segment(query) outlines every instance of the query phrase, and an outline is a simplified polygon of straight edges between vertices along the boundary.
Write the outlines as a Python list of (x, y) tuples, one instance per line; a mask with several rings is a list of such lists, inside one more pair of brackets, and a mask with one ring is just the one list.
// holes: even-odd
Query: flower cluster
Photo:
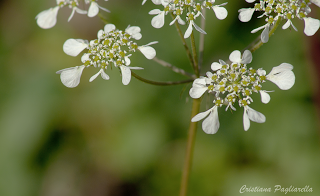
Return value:
[(125, 85), (129, 84), (131, 77), (131, 69), (144, 69), (139, 67), (131, 67), (129, 66), (131, 62), (129, 58), (132, 54), (138, 50), (148, 59), (151, 59), (155, 57), (156, 53), (155, 49), (149, 46), (158, 42), (152, 42), (146, 45), (140, 46), (135, 42), (132, 39), (138, 40), (142, 38), (141, 29), (137, 26), (128, 26), (125, 31), (117, 30), (114, 24), (106, 24), (103, 30), (99, 30), (97, 37), (98, 38), (89, 42), (87, 40), (75, 39), (69, 39), (64, 43), (63, 48), (65, 53), (71, 56), (76, 56), (81, 53), (85, 49), (89, 50), (85, 53), (84, 53), (81, 59), (82, 65), (61, 70), (56, 73), (61, 75), (60, 76), (62, 83), (66, 86), (70, 88), (76, 87), (80, 82), (80, 78), (83, 70), (87, 67), (96, 67), (101, 69), (89, 79), (90, 82), (94, 80), (99, 74), (103, 79), (108, 80), (109, 76), (103, 71), (105, 70), (113, 65), (121, 70), (122, 78), (122, 83)]
[[(164, 25), (165, 21), (165, 17), (168, 13), (172, 13), (175, 19), (169, 24), (172, 25), (177, 21), (180, 25), (184, 25), (187, 23), (183, 19), (183, 15), (185, 12), (185, 17), (189, 25), (184, 35), (184, 38), (188, 38), (192, 33), (193, 27), (201, 33), (206, 34), (206, 32), (197, 25), (194, 22), (197, 17), (201, 15), (203, 17), (202, 12), (201, 14), (202, 9), (213, 9), (217, 18), (221, 20), (226, 18), (228, 13), (226, 9), (222, 7), (228, 3), (224, 3), (219, 5), (214, 5), (215, 0), (206, 0), (202, 1), (194, 0), (151, 0), (156, 4), (162, 4), (165, 8), (162, 10), (158, 9), (154, 9), (149, 12), (150, 15), (156, 15), (151, 22), (152, 26), (156, 28), (160, 28)], [(145, 0), (142, 2), (145, 3)]]
[(194, 122), (199, 121), (207, 117), (202, 124), (202, 129), (208, 134), (213, 134), (217, 132), (220, 126), (218, 116), (218, 108), (226, 104), (226, 110), (229, 108), (236, 111), (236, 109), (233, 104), (238, 103), (240, 107), (244, 108), (243, 120), (244, 130), (247, 131), (250, 126), (250, 120), (255, 122), (262, 123), (266, 120), (265, 116), (261, 113), (256, 111), (249, 106), (253, 101), (252, 96), (251, 98), (252, 93), (260, 93), (262, 102), (267, 104), (270, 100), (270, 96), (267, 91), (262, 89), (262, 84), (268, 80), (276, 84), (281, 90), (288, 90), (294, 85), (295, 79), (294, 73), (292, 72), (293, 66), (287, 63), (283, 63), (278, 66), (273, 68), (267, 76), (265, 70), (261, 69), (256, 70), (252, 68), (247, 69), (247, 64), (251, 63), (252, 59), (252, 53), (248, 50), (244, 51), (242, 57), (240, 51), (236, 50), (230, 54), (229, 59), (232, 63), (230, 65), (221, 60), (217, 64), (217, 62), (212, 63), (211, 68), (214, 73), (210, 72), (206, 72), (206, 77), (202, 77), (194, 80), (193, 85), (189, 92), (190, 96), (193, 98), (199, 98), (206, 92), (214, 96), (214, 106), (208, 110), (200, 113), (193, 117), (191, 121)]
[[(54, 26), (55, 26), (57, 20), (57, 16), (59, 9), (64, 7), (68, 7), (72, 10), (71, 14), (68, 19), (68, 23), (71, 20), (75, 12), (79, 13), (80, 14), (87, 14), (89, 18), (90, 17), (94, 17), (95, 16), (99, 13), (99, 9), (101, 9), (107, 12), (111, 12), (107, 9), (102, 7), (97, 4), (96, 0), (85, 0), (85, 4), (90, 4), (88, 11), (80, 9), (78, 0), (56, 0), (57, 6), (41, 12), (36, 16), (38, 26), (44, 29), (48, 29), (53, 27)], [(104, 0), (107, 1), (109, 0)]]
[[(320, 7), (320, 0), (261, 0), (255, 4), (253, 8), (244, 8), (239, 10), (239, 17), (240, 21), (245, 22), (250, 21), (254, 12), (257, 11), (264, 12), (260, 17), (266, 16), (265, 21), (268, 22), (264, 25), (251, 31), (252, 34), (262, 29), (264, 29), (261, 35), (261, 41), (265, 43), (268, 42), (269, 36), (269, 30), (270, 26), (275, 24), (279, 20), (283, 19), (287, 21), (282, 27), (282, 29), (286, 29), (290, 27), (297, 31), (297, 28), (293, 24), (291, 20), (295, 18), (303, 19), (305, 23), (304, 33), (308, 36), (314, 35), (320, 26), (320, 20), (312, 18), (307, 16), (311, 11), (310, 4), (313, 3)], [(257, 2), (255, 0), (245, 0), (249, 3)]]

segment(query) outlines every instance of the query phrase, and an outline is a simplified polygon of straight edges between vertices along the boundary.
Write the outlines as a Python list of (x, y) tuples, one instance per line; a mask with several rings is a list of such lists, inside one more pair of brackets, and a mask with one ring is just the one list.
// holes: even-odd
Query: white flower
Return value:
[(126, 28), (125, 32), (129, 34), (130, 36), (131, 34), (131, 37), (137, 40), (140, 40), (142, 38), (142, 34), (139, 32), (141, 31), (140, 27), (136, 26), (130, 26), (130, 25)]
[(266, 103), (265, 104), (269, 103), (270, 99), (271, 99), (269, 94), (266, 92), (271, 92), (273, 91), (260, 90), (259, 93), (260, 91), (261, 99), (262, 103)]
[(266, 121), (266, 117), (261, 113), (256, 111), (248, 106), (244, 106), (243, 122), (244, 130), (247, 131), (250, 127), (250, 120), (259, 123), (264, 123)]
[(48, 29), (53, 27), (54, 26), (55, 26), (57, 20), (57, 16), (59, 8), (59, 6), (56, 6), (56, 7), (45, 10), (39, 13), (36, 17), (38, 26), (44, 29)]
[[(152, 0), (153, 3), (157, 5), (160, 5), (162, 2), (162, 0)], [(144, 5), (147, 0), (143, 0), (142, 5)]]
[(202, 123), (202, 128), (205, 133), (210, 134), (215, 134), (218, 130), (220, 125), (218, 115), (218, 109), (217, 111), (218, 106), (215, 105), (215, 106), (208, 110), (204, 112), (202, 112), (198, 114), (191, 119), (192, 122), (196, 122), (201, 120), (207, 116), (208, 114), (208, 116)]
[(239, 14), (239, 16), (238, 16), (240, 21), (242, 22), (246, 22), (250, 21), (252, 17), (255, 10), (254, 8), (243, 8), (238, 10)]
[(269, 31), (270, 25), (268, 22), (267, 24), (257, 28), (251, 31), (251, 33), (255, 33), (260, 30), (263, 29), (264, 29), (262, 33), (261, 34), (261, 40), (263, 43), (267, 43), (269, 39)]
[(81, 75), (85, 67), (83, 64), (82, 66), (78, 66), (64, 69), (60, 70), (55, 73), (60, 74), (60, 78), (62, 83), (67, 87), (72, 88), (76, 87), (80, 82)]
[(305, 22), (305, 25), (304, 32), (307, 36), (311, 36), (315, 34), (318, 30), (320, 26), (320, 21), (317, 19), (315, 19), (310, 17), (307, 17), (303, 18)]
[(86, 48), (88, 48), (89, 45), (87, 40), (77, 39), (69, 39), (64, 43), (63, 47), (63, 51), (67, 54), (71, 56), (76, 56)]
[(111, 78), (105, 73), (103, 68), (101, 68), (98, 73), (97, 73), (90, 78), (89, 81), (90, 82), (91, 82), (95, 79), (96, 79), (99, 74), (100, 74), (103, 79), (105, 80), (109, 80)]
[(256, 0), (246, 0), (246, 2), (251, 3), (252, 3)]
[(282, 26), (282, 29), (286, 29), (290, 27), (291, 25), (295, 31), (297, 31), (299, 30), (295, 27), (290, 19), (288, 19), (286, 23)]
[(151, 15), (157, 15), (152, 19), (151, 23), (154, 28), (159, 28), (163, 27), (163, 26), (165, 22), (165, 16), (166, 12), (164, 11), (162, 11), (158, 9), (153, 9), (155, 10), (152, 10), (148, 13)]
[(193, 20), (190, 20), (189, 26), (188, 27), (184, 35), (184, 37), (185, 39), (189, 37), (191, 35), (193, 28), (191, 27), (193, 27), (198, 31), (203, 34), (208, 34), (198, 26), (195, 24)]
[(152, 45), (157, 43), (159, 42), (155, 41), (153, 42), (149, 42), (151, 43), (141, 46), (138, 47), (138, 48), (143, 55), (148, 59), (152, 59), (156, 56), (156, 52), (155, 49), (148, 45)]
[(79, 13), (80, 14), (87, 14), (87, 11), (79, 9), (78, 7), (74, 6), (73, 6), (71, 14), (68, 19), (68, 22), (71, 20), (75, 12)]
[(226, 8), (220, 6), (223, 6), (227, 4), (228, 3), (224, 3), (220, 5), (216, 5), (212, 6), (212, 8), (215, 13), (216, 17), (220, 20), (222, 20), (226, 18), (228, 14), (227, 10), (226, 9)]
[[(237, 64), (248, 64), (252, 62), (252, 54), (249, 50), (245, 50), (242, 56), (242, 59), (241, 56), (241, 52), (238, 50), (236, 50), (232, 52), (229, 56), (229, 60), (234, 63)], [(212, 69), (212, 66), (211, 67)]]
[[(88, 13), (88, 17), (92, 17), (96, 16), (99, 12), (99, 8), (107, 12), (111, 12), (109, 10), (98, 5), (95, 1), (91, 1), (90, 8), (89, 6)], [(90, 1), (91, 0), (86, 0), (86, 3), (89, 3)], [(106, 1), (108, 0), (104, 0)]]
[[(270, 73), (266, 76), (266, 79), (274, 83), (282, 90), (287, 90), (291, 88), (294, 85), (295, 81), (295, 76), (293, 72), (291, 71), (293, 68), (294, 67), (290, 64), (286, 63), (283, 63), (278, 66), (274, 67), (273, 68)], [(259, 74), (258, 71), (257, 73)]]
[(193, 83), (192, 87), (189, 92), (189, 94), (192, 98), (196, 99), (201, 97), (208, 89), (209, 88), (205, 85), (207, 84), (206, 82), (206, 78), (197, 78), (199, 79), (195, 79)]
[(130, 67), (125, 65), (121, 65), (120, 67), (122, 76), (122, 82), (124, 85), (128, 85), (131, 79), (131, 69), (134, 70), (140, 70), (144, 68), (138, 67)]
[(180, 16), (181, 15), (177, 15), (175, 18), (169, 25), (173, 25), (177, 20), (179, 24), (184, 25), (185, 25), (185, 21), (182, 20)]

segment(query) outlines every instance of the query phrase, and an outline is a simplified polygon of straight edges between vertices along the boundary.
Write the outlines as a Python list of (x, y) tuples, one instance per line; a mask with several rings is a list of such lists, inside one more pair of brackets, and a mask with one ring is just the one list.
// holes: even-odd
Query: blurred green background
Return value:
[[(80, 65), (80, 57), (70, 57), (61, 50), (63, 44), (68, 38), (95, 39), (98, 30), (105, 26), (98, 17), (90, 18), (76, 13), (73, 19), (68, 24), (67, 19), (71, 10), (66, 8), (59, 10), (57, 25), (48, 31), (38, 27), (34, 18), (38, 13), (55, 5), (55, 1), (29, 0), (2, 0), (0, 6), (0, 179), (0, 196), (140, 196), (149, 196), (178, 195), (192, 101), (188, 94), (191, 84), (178, 86), (162, 87), (142, 83), (134, 78), (128, 86), (122, 85), (119, 73), (116, 69), (106, 71), (112, 79), (105, 81), (98, 77), (92, 84), (87, 81), (98, 69), (85, 69), (79, 86), (73, 89), (69, 89), (62, 85), (57, 70)], [(239, 193), (240, 186), (272, 188), (277, 185), (284, 187), (294, 186), (302, 188), (308, 185), (314, 189), (312, 193), (290, 193), (286, 195), (320, 195), (319, 118), (319, 109), (315, 103), (319, 85), (319, 74), (315, 70), (316, 65), (311, 59), (310, 43), (320, 39), (319, 31), (312, 37), (307, 37), (303, 34), (304, 22), (297, 19), (292, 21), (300, 31), (278, 29), (270, 41), (253, 54), (253, 62), (249, 65), (256, 69), (263, 67), (268, 73), (273, 67), (285, 62), (293, 64), (296, 82), (292, 89), (283, 92), (270, 82), (263, 87), (268, 90), (276, 90), (271, 95), (271, 102), (266, 105), (261, 103), (257, 94), (251, 108), (263, 113), (268, 120), (262, 124), (253, 123), (247, 132), (243, 131), (242, 118), (243, 112), (242, 107), (232, 114), (219, 109), (220, 129), (216, 135), (207, 135), (202, 131), (199, 123), (189, 190), (189, 196), (270, 195), (281, 195), (285, 193)], [(100, 12), (120, 29), (125, 29), (129, 24), (141, 26), (143, 38), (138, 41), (139, 46), (154, 41), (160, 41), (155, 47), (159, 58), (190, 71), (190, 66), (175, 28), (169, 25), (171, 18), (167, 15), (165, 26), (160, 29), (154, 29), (150, 23), (152, 16), (147, 13), (152, 9), (161, 7), (152, 4), (150, 0), (142, 7), (141, 0), (111, 0), (106, 2), (99, 1), (100, 5), (109, 9), (111, 13)], [(207, 12), (206, 35), (203, 74), (209, 69), (211, 63), (220, 59), (226, 59), (233, 50), (242, 50), (261, 33), (250, 34), (251, 30), (264, 24), (263, 20), (254, 19), (248, 23), (242, 23), (237, 19), (238, 9), (250, 6), (244, 1), (230, 1), (226, 7), (229, 13), (227, 19), (222, 21), (217, 20), (212, 10)], [(145, 68), (135, 72), (146, 78), (158, 81), (174, 81), (186, 79), (136, 53), (131, 59), (132, 65)], [(320, 18), (320, 8), (313, 6), (313, 17)], [(201, 112), (212, 105), (204, 98)], [(225, 1), (217, 0), (218, 4)]]

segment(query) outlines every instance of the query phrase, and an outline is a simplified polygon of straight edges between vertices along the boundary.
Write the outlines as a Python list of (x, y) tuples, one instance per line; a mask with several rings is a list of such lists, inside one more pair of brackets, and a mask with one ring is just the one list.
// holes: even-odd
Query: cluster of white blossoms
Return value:
[(60, 77), (63, 84), (67, 87), (72, 88), (77, 86), (80, 82), (80, 78), (83, 70), (88, 67), (92, 67), (101, 68), (98, 72), (90, 78), (90, 82), (94, 80), (99, 74), (104, 80), (109, 80), (109, 76), (104, 71), (108, 67), (112, 68), (112, 65), (120, 69), (122, 77), (122, 83), (125, 85), (129, 84), (131, 77), (131, 69), (144, 69), (139, 67), (131, 67), (129, 66), (131, 62), (129, 58), (132, 54), (138, 50), (148, 59), (151, 59), (155, 57), (156, 53), (155, 49), (149, 46), (158, 42), (152, 42), (146, 45), (140, 46), (131, 39), (139, 40), (142, 38), (140, 26), (129, 26), (123, 31), (116, 29), (115, 25), (111, 24), (106, 24), (103, 30), (99, 30), (97, 36), (98, 38), (89, 42), (87, 40), (77, 39), (69, 39), (64, 43), (63, 48), (65, 53), (71, 56), (76, 56), (81, 53), (84, 49), (88, 49), (88, 51), (82, 55), (81, 60), (83, 65), (69, 68), (58, 71), (57, 74), (61, 74)]
[[(56, 0), (57, 6), (41, 12), (36, 16), (38, 26), (44, 29), (48, 29), (53, 27), (56, 23), (57, 19), (57, 15), (60, 8), (64, 7), (68, 7), (73, 10), (72, 11), (70, 16), (69, 16), (68, 20), (69, 22), (72, 18), (75, 12), (76, 12), (80, 14), (87, 14), (89, 18), (90, 17), (94, 17), (95, 16), (99, 13), (99, 9), (103, 10), (107, 12), (111, 12), (109, 10), (98, 5), (98, 3), (94, 0), (84, 0), (85, 4), (90, 4), (88, 11), (80, 9), (78, 0)], [(104, 0), (107, 1), (109, 0)]]
[[(203, 17), (201, 10), (206, 8), (209, 9), (213, 9), (217, 18), (221, 20), (225, 19), (228, 13), (226, 9), (222, 7), (228, 3), (224, 3), (219, 5), (214, 5), (215, 0), (206, 0), (202, 1), (196, 0), (152, 0), (154, 4), (162, 4), (165, 8), (162, 10), (158, 9), (154, 9), (149, 12), (150, 15), (156, 15), (151, 22), (152, 26), (156, 28), (162, 28), (165, 22), (165, 17), (168, 13), (172, 13), (174, 16), (174, 20), (169, 24), (172, 25), (177, 21), (180, 25), (184, 25), (187, 23), (183, 19), (183, 14), (185, 14), (185, 17), (189, 25), (184, 35), (184, 38), (188, 38), (192, 33), (193, 27), (201, 33), (206, 34), (206, 32), (197, 25), (194, 22), (197, 17), (201, 15)], [(145, 0), (142, 2), (144, 3), (147, 1)]]
[(193, 117), (190, 121), (194, 122), (199, 121), (207, 117), (202, 124), (202, 128), (206, 134), (213, 134), (217, 132), (220, 125), (218, 117), (218, 108), (224, 105), (226, 106), (226, 112), (228, 108), (235, 110), (234, 104), (238, 103), (240, 107), (244, 107), (243, 122), (244, 130), (247, 131), (250, 126), (250, 120), (259, 123), (265, 122), (266, 118), (262, 113), (256, 111), (249, 106), (253, 101), (252, 96), (251, 98), (252, 93), (260, 93), (262, 102), (267, 104), (270, 100), (270, 96), (267, 91), (262, 89), (262, 84), (268, 80), (276, 84), (281, 90), (288, 90), (294, 85), (295, 79), (294, 73), (292, 72), (293, 66), (287, 63), (282, 63), (281, 65), (274, 67), (268, 75), (266, 75), (266, 71), (260, 68), (261, 69), (256, 70), (252, 68), (247, 69), (247, 64), (252, 62), (252, 53), (248, 50), (244, 51), (242, 57), (240, 51), (236, 50), (230, 54), (229, 59), (232, 63), (230, 65), (221, 60), (217, 64), (217, 62), (212, 63), (211, 68), (214, 73), (210, 72), (206, 72), (206, 77), (202, 77), (195, 79), (189, 93), (192, 98), (199, 98), (206, 92), (214, 96), (214, 106), (208, 110), (200, 113)]
[(251, 3), (256, 2), (253, 8), (244, 8), (239, 10), (239, 17), (240, 21), (245, 22), (250, 21), (254, 12), (257, 11), (264, 12), (260, 17), (266, 16), (265, 21), (268, 22), (264, 25), (251, 31), (252, 34), (262, 29), (264, 29), (261, 35), (261, 41), (265, 43), (268, 42), (269, 36), (269, 30), (270, 26), (275, 24), (279, 20), (283, 19), (287, 21), (282, 27), (282, 29), (286, 29), (290, 27), (297, 31), (297, 28), (293, 24), (291, 20), (295, 18), (303, 19), (305, 23), (304, 33), (308, 36), (312, 36), (316, 33), (320, 26), (320, 20), (312, 18), (306, 16), (311, 12), (311, 8), (308, 6), (312, 3), (320, 7), (320, 0), (246, 0), (246, 2)]

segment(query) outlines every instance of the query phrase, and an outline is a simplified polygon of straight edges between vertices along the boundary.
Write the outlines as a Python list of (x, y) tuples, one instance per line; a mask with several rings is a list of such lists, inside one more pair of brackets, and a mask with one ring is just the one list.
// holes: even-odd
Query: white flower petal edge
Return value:
[(195, 27), (196, 30), (203, 34), (207, 34), (205, 31), (195, 24), (193, 20), (191, 20), (187, 29), (184, 35), (184, 37), (185, 39), (189, 37), (191, 35), (193, 28), (191, 27)]
[(260, 92), (261, 98), (262, 103), (266, 103), (265, 104), (269, 103), (270, 99), (271, 99), (269, 93), (268, 95), (267, 91), (263, 90), (258, 91)]
[(69, 88), (73, 88), (77, 86), (80, 82), (81, 75), (85, 67), (83, 64), (82, 66), (78, 66), (64, 69), (56, 72), (56, 73), (61, 75), (60, 76), (61, 81), (65, 86)]
[(239, 14), (239, 16), (238, 17), (241, 22), (246, 22), (250, 21), (252, 17), (255, 10), (254, 8), (243, 8), (238, 10)]
[(198, 114), (191, 119), (192, 122), (196, 122), (201, 120), (207, 116), (209, 113), (209, 116), (203, 121), (202, 126), (203, 131), (208, 134), (215, 134), (218, 130), (220, 126), (218, 115), (218, 113), (217, 106), (215, 106), (210, 109), (204, 112), (202, 112)]
[(152, 26), (155, 28), (159, 28), (163, 27), (163, 26), (165, 22), (165, 11), (162, 11), (158, 9), (154, 9), (153, 11), (152, 9), (149, 13), (150, 15), (154, 15), (156, 14), (155, 18), (154, 16), (153, 19), (151, 21)]
[(139, 32), (141, 31), (140, 27), (136, 26), (128, 26), (125, 31), (127, 33), (133, 37), (134, 39), (139, 40), (142, 38), (142, 34)]
[(274, 67), (271, 71), (266, 77), (266, 79), (274, 83), (282, 90), (287, 90), (291, 88), (294, 85), (295, 81), (295, 76), (293, 72), (291, 71), (293, 68), (294, 67), (290, 64), (286, 63), (283, 63), (278, 66)]
[(138, 48), (145, 57), (150, 60), (151, 59), (153, 59), (156, 55), (156, 50), (153, 48), (148, 45), (150, 45), (158, 43), (157, 41), (153, 42), (150, 42), (150, 43), (146, 45), (140, 46)]
[(54, 27), (57, 21), (57, 16), (59, 8), (59, 6), (56, 6), (56, 7), (45, 10), (39, 13), (36, 17), (38, 26), (44, 29), (48, 29)]
[(303, 18), (305, 22), (305, 25), (304, 32), (307, 36), (311, 36), (315, 34), (318, 30), (320, 26), (320, 21), (317, 19), (315, 19), (310, 17), (307, 17)]
[(139, 70), (140, 69), (144, 69), (140, 67), (131, 67), (123, 65), (121, 66), (120, 66), (122, 77), (122, 82), (124, 85), (128, 85), (130, 83), (131, 79), (131, 69)]
[(218, 6), (218, 5), (214, 6), (212, 8), (216, 16), (219, 20), (222, 20), (226, 18), (228, 14), (227, 10), (226, 9), (226, 8)]
[(256, 0), (246, 0), (246, 2), (251, 3), (252, 3)]
[(220, 63), (214, 62), (211, 64), (211, 69), (214, 71), (220, 70), (222, 67), (222, 65)]
[(99, 74), (101, 74), (101, 76), (104, 80), (108, 80), (111, 78), (104, 72), (103, 68), (101, 68), (98, 73), (97, 73), (90, 78), (89, 81), (90, 82), (91, 82), (95, 79), (96, 79)]
[(99, 8), (107, 12), (111, 12), (109, 10), (100, 6), (94, 1), (92, 1), (88, 10), (88, 17), (92, 17), (96, 16), (99, 12)]
[(73, 7), (72, 10), (71, 14), (68, 19), (68, 22), (71, 20), (74, 15), (75, 11), (76, 12), (80, 14), (87, 14), (87, 11), (79, 9), (78, 7)]
[(237, 64), (241, 63), (241, 52), (238, 50), (234, 50), (229, 56), (229, 60), (234, 63), (238, 63)]
[(247, 131), (250, 127), (250, 120), (254, 122), (260, 123), (264, 123), (266, 121), (266, 117), (261, 113), (256, 111), (248, 106), (246, 106), (244, 107), (243, 122), (244, 130)]
[(63, 47), (63, 51), (67, 54), (71, 56), (76, 56), (80, 53), (86, 48), (88, 47), (87, 41), (86, 40), (78, 39), (69, 39), (64, 43)]
[(320, 0), (310, 0), (311, 2), (319, 7), (320, 7)]
[(196, 99), (201, 97), (208, 89), (208, 87), (206, 85), (206, 79), (204, 78), (197, 78), (199, 79), (195, 79), (193, 83), (192, 87), (189, 92), (189, 94), (192, 98)]

